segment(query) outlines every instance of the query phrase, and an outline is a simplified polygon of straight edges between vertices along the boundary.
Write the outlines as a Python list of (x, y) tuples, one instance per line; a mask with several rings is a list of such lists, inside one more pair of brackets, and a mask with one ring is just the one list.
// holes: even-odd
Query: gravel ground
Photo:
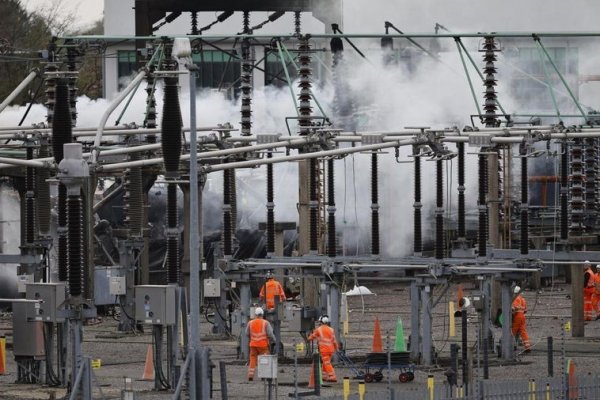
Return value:
[[(116, 331), (116, 322), (108, 316), (101, 324), (85, 327), (84, 354), (102, 359), (102, 367), (94, 371), (101, 391), (95, 388), (94, 398), (119, 398), (125, 377), (131, 377), (137, 399), (167, 399), (171, 397), (170, 392), (152, 392), (153, 383), (141, 380), (147, 347), (152, 341), (149, 333), (111, 338)], [(552, 288), (543, 289), (539, 292), (525, 290), (524, 295), (529, 305), (528, 320), (528, 330), (534, 347), (531, 353), (518, 355), (516, 362), (502, 362), (491, 355), (490, 379), (539, 378), (547, 375), (546, 336), (553, 336), (555, 341), (555, 374), (561, 373), (561, 325), (569, 319), (570, 311), (569, 285), (560, 284)], [(350, 331), (346, 346), (348, 355), (359, 359), (370, 351), (375, 316), (380, 320), (384, 346), (393, 345), (397, 316), (402, 318), (407, 338), (410, 331), (410, 305), (408, 297), (408, 288), (399, 284), (368, 285), (377, 295), (349, 298), (350, 320)], [(237, 350), (237, 340), (217, 340), (208, 336), (209, 324), (204, 324), (204, 344), (211, 349), (213, 362), (225, 361), (229, 399), (255, 399), (264, 398), (264, 386), (260, 381), (246, 382), (246, 366), (236, 358)], [(415, 388), (424, 385), (428, 374), (433, 374), (437, 381), (445, 382), (443, 359), (448, 357), (451, 343), (458, 342), (458, 338), (448, 338), (447, 300), (454, 300), (456, 288), (452, 286), (433, 310), (434, 345), (440, 357), (440, 364), (428, 367), (419, 366), (413, 382), (402, 384), (398, 382), (398, 371), (392, 371), (392, 385), (397, 389)], [(64, 391), (37, 385), (15, 385), (16, 369), (10, 348), (12, 340), (9, 315), (4, 315), (0, 320), (0, 333), (6, 333), (9, 344), (7, 355), (7, 374), (0, 376), (0, 399), (50, 399), (64, 397)], [(597, 373), (597, 360), (600, 353), (600, 320), (586, 324), (586, 338), (573, 338), (567, 333), (564, 342), (566, 356), (574, 360), (578, 374)], [(280, 364), (278, 397), (283, 398), (294, 392), (294, 375), (298, 377), (299, 391), (305, 391), (309, 373), (309, 364), (299, 363), (296, 374), (293, 362)], [(283, 332), (286, 355), (292, 357), (293, 344), (300, 340), (299, 336), (290, 332)], [(384, 370), (384, 381), (367, 385), (367, 392), (381, 392), (381, 397), (387, 389), (387, 374)], [(469, 314), (469, 339), (472, 344), (476, 336), (478, 321), (477, 314)], [(342, 383), (336, 383), (323, 388), (322, 397), (341, 395)], [(218, 367), (214, 369), (213, 399), (221, 399)], [(338, 380), (345, 376), (354, 376), (350, 369), (337, 365), (336, 369)], [(496, 341), (501, 337), (500, 329), (494, 327)], [(442, 293), (439, 288), (434, 290), (434, 299)], [(356, 381), (352, 382), (352, 391), (356, 392)], [(476, 366), (473, 374), (479, 374)]]

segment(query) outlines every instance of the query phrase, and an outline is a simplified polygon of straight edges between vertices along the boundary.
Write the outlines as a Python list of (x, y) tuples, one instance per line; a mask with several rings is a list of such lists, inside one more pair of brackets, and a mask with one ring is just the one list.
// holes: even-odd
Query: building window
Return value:
[(118, 86), (119, 90), (123, 89), (126, 85), (125, 84), (126, 78), (130, 77), (136, 70), (136, 50), (120, 50), (117, 52), (118, 64)]
[[(204, 50), (199, 53), (194, 53), (192, 57), (194, 62), (199, 68), (199, 72), (197, 80), (197, 84), (199, 88), (205, 88), (220, 89), (226, 91), (230, 98), (237, 95), (240, 86), (241, 64), (240, 59), (236, 58), (231, 55), (218, 50)], [(226, 52), (235, 54), (235, 51), (227, 49)]]
[[(557, 90), (564, 93), (565, 89), (559, 77), (547, 57), (536, 47), (522, 47), (507, 53), (507, 60), (521, 71), (515, 70), (509, 86), (513, 96), (518, 102), (517, 106), (532, 112), (556, 112), (549, 89), (544, 83), (549, 84), (555, 89), (554, 93), (560, 110), (565, 111), (573, 107), (573, 102), (568, 98), (557, 94)], [(547, 51), (560, 72), (565, 78), (576, 98), (578, 97), (578, 76), (579, 72), (578, 49), (573, 47), (548, 47)]]
[[(268, 51), (265, 60), (265, 85), (271, 85), (281, 87), (287, 85), (286, 76), (279, 56), (278, 51)], [(294, 81), (297, 77), (298, 72), (289, 58), (285, 57), (288, 73), (291, 80)]]

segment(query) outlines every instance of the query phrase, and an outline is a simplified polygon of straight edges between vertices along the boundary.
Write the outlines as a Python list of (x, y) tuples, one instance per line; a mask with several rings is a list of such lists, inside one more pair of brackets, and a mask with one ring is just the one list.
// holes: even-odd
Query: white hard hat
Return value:
[(590, 265), (591, 267), (591, 262), (589, 260), (585, 260), (584, 263), (584, 265)]
[(260, 316), (264, 315), (264, 312), (262, 308), (260, 307), (256, 307), (254, 312), (256, 316), (257, 315), (261, 315)]
[(515, 293), (513, 294), (517, 294), (520, 293), (521, 289), (520, 286), (515, 286), (513, 292)]
[(328, 317), (326, 316), (324, 316), (320, 318), (320, 322), (324, 324), (328, 324), (330, 321)]
[(471, 305), (471, 302), (469, 298), (467, 297), (462, 297), (459, 302), (459, 306), (466, 309), (467, 308)]
[(596, 267), (596, 269), (600, 269), (600, 264), (597, 264)]

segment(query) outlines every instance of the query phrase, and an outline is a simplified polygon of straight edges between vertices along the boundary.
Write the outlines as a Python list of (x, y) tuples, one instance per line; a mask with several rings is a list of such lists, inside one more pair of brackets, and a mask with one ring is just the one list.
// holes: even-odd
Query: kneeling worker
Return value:
[(248, 323), (245, 334), (249, 337), (249, 355), (248, 380), (252, 381), (254, 377), (257, 364), (257, 356), (265, 354), (270, 354), (269, 349), (269, 337), (274, 344), (275, 338), (271, 324), (263, 318), (264, 312), (262, 308), (258, 307), (255, 310), (255, 318)]
[(331, 363), (331, 358), (338, 348), (338, 344), (336, 340), (335, 331), (329, 326), (330, 322), (328, 316), (324, 316), (320, 318), (321, 325), (308, 337), (308, 340), (317, 340), (322, 364), (322, 371), (323, 381), (328, 382), (337, 382), (335, 371)]

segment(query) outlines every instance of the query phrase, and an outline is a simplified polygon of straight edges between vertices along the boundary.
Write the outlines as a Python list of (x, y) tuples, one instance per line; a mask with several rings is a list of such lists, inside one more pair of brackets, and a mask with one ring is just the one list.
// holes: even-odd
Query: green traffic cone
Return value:
[(400, 352), (405, 352), (406, 350), (406, 345), (404, 337), (403, 325), (401, 317), (398, 317), (396, 329), (395, 350), (395, 351)]

